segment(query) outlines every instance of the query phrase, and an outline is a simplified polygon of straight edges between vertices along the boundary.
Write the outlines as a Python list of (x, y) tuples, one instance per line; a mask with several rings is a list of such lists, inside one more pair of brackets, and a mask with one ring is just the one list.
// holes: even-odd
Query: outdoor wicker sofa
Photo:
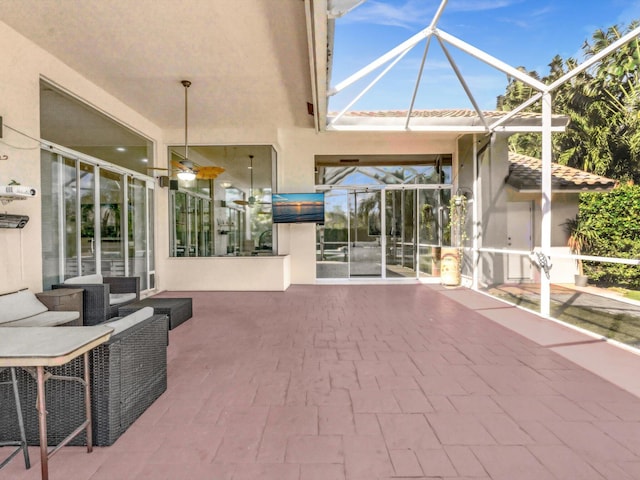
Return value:
[[(109, 341), (95, 348), (90, 354), (93, 436), (94, 446), (110, 446), (167, 388), (167, 358), (166, 354), (168, 323), (167, 315), (154, 315), (152, 308), (148, 307), (106, 324), (115, 328)], [(84, 420), (84, 391), (80, 382), (59, 380), (52, 378), (45, 382), (48, 417), (48, 445), (57, 445)], [(38, 415), (35, 408), (37, 396), (36, 381), (27, 369), (17, 369), (18, 383), (28, 445), (39, 445)], [(9, 389), (1, 389), (0, 394), (0, 442), (20, 438), (15, 416), (15, 402)], [(49, 374), (82, 377), (82, 358), (78, 358), (65, 365), (46, 369)], [(83, 432), (72, 441), (71, 445), (86, 445), (86, 438)], [(0, 382), (8, 374), (8, 370), (0, 374)]]
[(52, 289), (65, 288), (83, 288), (83, 317), (84, 325), (96, 325), (118, 316), (118, 308), (133, 302), (140, 300), (140, 278), (136, 276), (130, 277), (104, 277), (99, 274), (91, 274), (67, 279), (61, 284), (52, 285)]
[(76, 311), (51, 311), (39, 300), (35, 294), (27, 289), (21, 290), (0, 295), (0, 327), (21, 327), (52, 326), (67, 324), (80, 320), (80, 312)]

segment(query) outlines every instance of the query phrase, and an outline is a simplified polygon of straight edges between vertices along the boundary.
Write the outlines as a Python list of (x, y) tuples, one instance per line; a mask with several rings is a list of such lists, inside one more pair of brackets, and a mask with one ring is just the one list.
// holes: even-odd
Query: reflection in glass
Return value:
[(99, 223), (101, 244), (101, 271), (104, 276), (125, 276), (124, 240), (123, 236), (124, 226), (123, 210), (124, 200), (123, 175), (102, 169), (100, 169), (100, 190)]
[(379, 234), (371, 234), (369, 225), (373, 224), (373, 231), (379, 222), (381, 195), (381, 191), (361, 191), (357, 190), (349, 193), (350, 235), (349, 243), (350, 265), (349, 277), (380, 277), (382, 273), (381, 253), (382, 248)]
[[(52, 152), (42, 150), (41, 155), (41, 169), (42, 173), (41, 192), (42, 224), (43, 285), (45, 289), (58, 282), (64, 271), (65, 259), (65, 252), (64, 245), (66, 241), (65, 224), (58, 213), (63, 210), (65, 203), (64, 179), (67, 167), (63, 159)], [(75, 214), (67, 228), (75, 231)], [(77, 269), (77, 259), (75, 265)]]
[(448, 206), (451, 195), (451, 155), (425, 155), (407, 165), (398, 164), (401, 160), (360, 157), (357, 165), (345, 166), (333, 157), (316, 157), (318, 189), (325, 192), (325, 227), (319, 226), (316, 233), (317, 245), (316, 268), (317, 278), (343, 278), (351, 276), (369, 276), (385, 278), (439, 276), (441, 247), (450, 243), (448, 228)]
[(147, 290), (147, 240), (146, 217), (147, 208), (146, 201), (146, 182), (136, 179), (130, 179), (128, 185), (128, 250), (129, 276), (140, 276), (140, 290)]
[(349, 248), (348, 244), (349, 238), (349, 217), (347, 203), (347, 190), (332, 189), (325, 192), (325, 224), (317, 226), (316, 235), (316, 278), (347, 278), (349, 274)]
[(184, 145), (169, 148), (170, 158), (169, 174), (173, 179), (187, 163), (196, 174), (196, 179), (190, 181), (178, 180), (178, 191), (172, 190), (171, 247), (171, 256), (258, 255), (270, 255), (277, 251), (274, 240), (271, 198), (275, 167), (275, 152), (271, 146), (190, 146), (188, 163), (184, 158)]
[(386, 260), (388, 276), (415, 276), (415, 262), (416, 254), (415, 247), (415, 205), (416, 189), (408, 190), (385, 190), (387, 235), (386, 239)]
[[(80, 220), (80, 253), (81, 271), (75, 273), (81, 275), (93, 274), (97, 272), (96, 265), (96, 255), (97, 249), (96, 240), (96, 236), (98, 221), (95, 214), (95, 166), (80, 162), (78, 167), (79, 173)], [(71, 251), (76, 251), (75, 244), (77, 240), (77, 236), (75, 232), (69, 232), (67, 248)], [(68, 198), (66, 211), (68, 216), (72, 214), (75, 218), (75, 209), (76, 199)], [(78, 189), (75, 180), (76, 176), (74, 171), (73, 173), (69, 172), (73, 179), (71, 180), (74, 187), (72, 191), (74, 197)]]

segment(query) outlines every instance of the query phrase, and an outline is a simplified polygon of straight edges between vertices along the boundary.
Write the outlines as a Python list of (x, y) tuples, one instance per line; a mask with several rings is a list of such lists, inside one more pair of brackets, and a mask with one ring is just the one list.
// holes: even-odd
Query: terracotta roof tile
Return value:
[[(617, 184), (615, 180), (563, 165), (552, 163), (552, 190), (557, 191), (595, 191), (610, 190)], [(542, 160), (517, 153), (509, 152), (509, 174), (505, 182), (518, 190), (541, 190), (541, 182)]]

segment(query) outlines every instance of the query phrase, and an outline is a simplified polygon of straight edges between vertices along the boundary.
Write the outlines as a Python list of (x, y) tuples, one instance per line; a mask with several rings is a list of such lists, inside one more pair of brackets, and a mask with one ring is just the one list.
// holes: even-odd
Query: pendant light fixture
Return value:
[(185, 154), (184, 159), (181, 163), (187, 168), (180, 171), (177, 175), (180, 180), (186, 181), (190, 181), (195, 180), (196, 176), (195, 172), (191, 168), (192, 163), (188, 159), (189, 152), (188, 151), (188, 89), (192, 83), (187, 80), (182, 80), (181, 83), (184, 86), (185, 102)]

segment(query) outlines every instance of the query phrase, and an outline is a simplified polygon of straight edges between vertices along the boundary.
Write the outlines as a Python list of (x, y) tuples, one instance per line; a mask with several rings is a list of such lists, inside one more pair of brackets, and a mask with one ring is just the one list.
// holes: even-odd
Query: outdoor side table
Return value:
[(142, 308), (150, 305), (154, 310), (154, 314), (168, 315), (169, 319), (169, 330), (173, 329), (192, 317), (192, 298), (188, 297), (164, 298), (148, 297), (137, 302), (131, 303), (119, 308), (118, 315), (122, 317)]
[[(76, 326), (62, 328), (40, 327), (23, 327), (3, 328), (0, 337), (0, 367), (11, 367), (34, 368), (36, 372), (37, 386), (37, 407), (39, 422), (41, 469), (41, 480), (48, 480), (48, 459), (82, 431), (86, 432), (88, 453), (93, 451), (90, 388), (89, 351), (108, 340), (114, 330), (110, 327), (100, 325), (81, 328)], [(47, 418), (45, 395), (45, 368), (63, 365), (83, 354), (84, 364), (84, 378), (63, 377), (68, 380), (73, 379), (83, 382), (85, 392), (85, 404), (86, 418), (83, 423), (58, 445), (49, 450), (47, 444)]]
[(56, 311), (78, 311), (80, 315), (79, 319), (67, 325), (68, 326), (83, 326), (83, 288), (61, 288), (45, 291), (35, 294), (39, 301), (46, 305), (49, 310)]

